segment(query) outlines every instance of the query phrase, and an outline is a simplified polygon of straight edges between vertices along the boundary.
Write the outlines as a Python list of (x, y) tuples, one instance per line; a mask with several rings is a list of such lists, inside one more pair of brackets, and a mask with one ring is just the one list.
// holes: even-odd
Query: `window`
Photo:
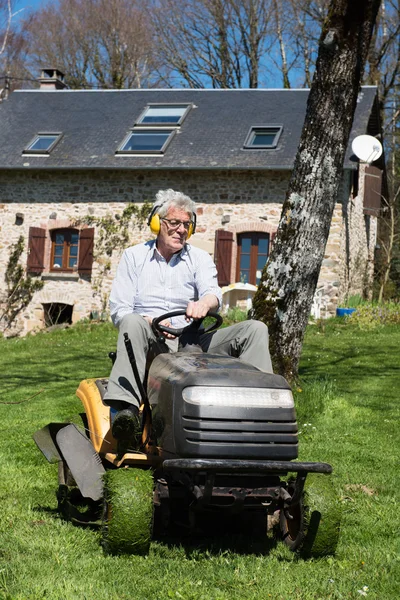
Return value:
[(44, 314), (45, 326), (48, 327), (58, 324), (66, 323), (71, 324), (72, 322), (73, 306), (71, 305), (60, 303), (43, 303)]
[(75, 229), (63, 226), (64, 228), (49, 230), (38, 227), (29, 227), (27, 269), (30, 274), (41, 275), (51, 271), (53, 278), (56, 273), (67, 273), (69, 277), (76, 268), (80, 277), (90, 277), (92, 272), (94, 241), (94, 228), (84, 228), (79, 231)]
[(180, 125), (184, 119), (190, 108), (189, 105), (151, 105), (146, 108), (144, 112), (139, 118), (138, 123), (142, 124), (163, 125)]
[(50, 269), (52, 271), (56, 271), (60, 270), (65, 271), (71, 271), (77, 268), (79, 237), (79, 233), (77, 230), (69, 229), (63, 230), (56, 230), (52, 232), (52, 247)]
[(251, 128), (246, 140), (244, 147), (247, 149), (272, 149), (277, 147), (283, 128), (280, 124), (275, 126), (254, 126)]
[(24, 153), (28, 153), (49, 154), (56, 144), (62, 135), (58, 133), (51, 134), (49, 133), (45, 134), (38, 133), (29, 145), (25, 148)]
[(238, 245), (236, 275), (236, 281), (258, 285), (261, 278), (261, 272), (267, 261), (269, 250), (269, 234), (263, 233), (250, 232), (238, 235)]
[(170, 129), (142, 129), (136, 128), (126, 138), (117, 152), (122, 154), (147, 153), (154, 153), (159, 154), (163, 153), (171, 140), (175, 131)]

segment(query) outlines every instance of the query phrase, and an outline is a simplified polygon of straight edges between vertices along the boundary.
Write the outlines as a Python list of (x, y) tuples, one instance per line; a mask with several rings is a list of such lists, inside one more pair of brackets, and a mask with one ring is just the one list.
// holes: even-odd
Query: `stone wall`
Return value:
[[(198, 204), (198, 224), (196, 234), (192, 239), (193, 244), (213, 246), (216, 228), (229, 229), (237, 233), (241, 231), (276, 231), (290, 174), (286, 171), (243, 171), (239, 172), (173, 171), (121, 171), (97, 171), (53, 172), (13, 171), (3, 172), (0, 181), (0, 294), (5, 294), (4, 273), (12, 245), (23, 235), (27, 243), (29, 226), (43, 227), (49, 232), (46, 244), (46, 260), (49, 265), (50, 229), (68, 226), (78, 218), (90, 214), (100, 216), (121, 212), (128, 202), (142, 203), (153, 200), (157, 190), (171, 187), (189, 194)], [(345, 180), (341, 188), (340, 202), (336, 206), (329, 238), (318, 284), (320, 300), (318, 306), (322, 317), (333, 313), (339, 299), (352, 288), (352, 280), (360, 271), (358, 256), (369, 256), (365, 233), (361, 231), (362, 215), (362, 198), (348, 202), (349, 182)], [(73, 322), (89, 316), (92, 311), (101, 311), (104, 299), (108, 294), (119, 258), (116, 254), (112, 260), (111, 276), (102, 285), (101, 293), (95, 293), (92, 284), (100, 274), (100, 266), (95, 261), (91, 279), (79, 277), (77, 273), (69, 274), (56, 274), (45, 271), (42, 276), (45, 283), (44, 288), (35, 295), (29, 307), (21, 317), (14, 331), (25, 333), (43, 326), (43, 304), (58, 302), (73, 305)], [(132, 231), (132, 243), (143, 241), (152, 236), (145, 226)], [(350, 227), (348, 236), (344, 231), (345, 217)], [(347, 212), (342, 214), (342, 203)], [(26, 252), (22, 259), (26, 265)]]

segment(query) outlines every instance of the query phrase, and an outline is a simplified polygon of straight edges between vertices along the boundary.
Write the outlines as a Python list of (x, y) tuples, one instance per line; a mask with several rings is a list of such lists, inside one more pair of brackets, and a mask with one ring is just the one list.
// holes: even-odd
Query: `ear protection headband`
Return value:
[[(161, 224), (161, 220), (159, 215), (157, 211), (161, 208), (162, 204), (154, 206), (148, 218), (147, 224), (150, 228), (153, 234), (158, 235), (160, 231)], [(187, 241), (193, 233), (194, 235), (196, 228), (196, 214), (192, 213), (191, 223), (188, 230)]]

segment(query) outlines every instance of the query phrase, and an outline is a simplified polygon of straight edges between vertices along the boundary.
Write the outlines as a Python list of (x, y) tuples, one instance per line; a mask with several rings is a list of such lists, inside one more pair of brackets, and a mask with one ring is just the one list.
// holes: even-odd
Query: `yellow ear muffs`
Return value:
[(160, 223), (160, 218), (158, 214), (154, 214), (149, 220), (149, 223), (148, 223), (153, 234), (157, 235), (160, 231), (161, 221)]

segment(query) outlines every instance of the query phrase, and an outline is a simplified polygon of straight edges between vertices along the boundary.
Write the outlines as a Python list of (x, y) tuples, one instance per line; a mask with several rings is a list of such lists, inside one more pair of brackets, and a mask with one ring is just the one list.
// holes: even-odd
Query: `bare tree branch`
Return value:
[(132, 88), (146, 86), (151, 87), (158, 84), (159, 79), (155, 72), (152, 38), (146, 8), (139, 1), (131, 0), (60, 0), (58, 5), (49, 4), (37, 12), (29, 26), (32, 66), (38, 70), (43, 66), (44, 61), (61, 69), (65, 73), (67, 84), (72, 88), (87, 88), (95, 86), (106, 88)]

